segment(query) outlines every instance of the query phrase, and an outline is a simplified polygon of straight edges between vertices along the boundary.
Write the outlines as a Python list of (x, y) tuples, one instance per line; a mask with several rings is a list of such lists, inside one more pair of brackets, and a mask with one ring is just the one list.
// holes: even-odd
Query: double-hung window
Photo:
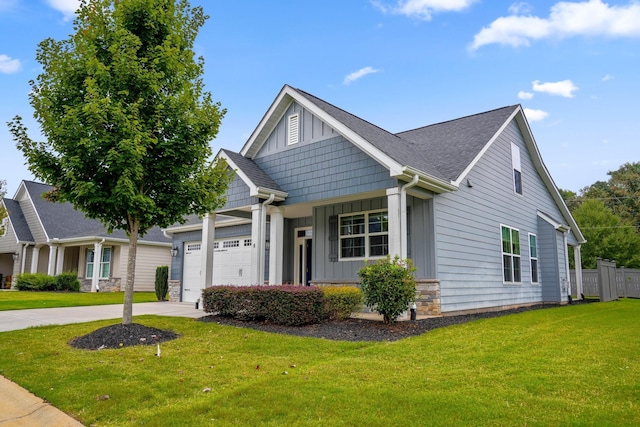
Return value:
[(387, 211), (373, 211), (367, 212), (340, 216), (339, 223), (340, 259), (354, 259), (377, 258), (388, 255), (388, 215)]
[(104, 279), (109, 278), (110, 274), (111, 256), (112, 252), (112, 248), (108, 247), (103, 247), (98, 262), (96, 260), (94, 249), (87, 249), (86, 260), (87, 260), (86, 267), (86, 277), (93, 277), (93, 272), (96, 265), (99, 270), (99, 278)]
[(521, 262), (520, 251), (519, 230), (503, 225), (501, 227), (502, 255), (503, 273), (503, 281), (506, 283), (521, 283)]
[(538, 267), (537, 244), (537, 238), (535, 234), (529, 234), (529, 247), (530, 261), (531, 279), (531, 283), (539, 283), (538, 272)]

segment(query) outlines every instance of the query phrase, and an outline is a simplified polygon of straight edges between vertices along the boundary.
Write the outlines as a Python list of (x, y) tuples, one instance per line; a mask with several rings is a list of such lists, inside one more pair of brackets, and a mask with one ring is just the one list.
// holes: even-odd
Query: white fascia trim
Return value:
[(516, 120), (523, 134), (524, 139), (529, 151), (533, 164), (551, 195), (554, 201), (558, 207), (562, 216), (568, 224), (579, 244), (585, 244), (586, 240), (560, 193), (543, 161), (540, 153), (521, 106), (516, 111), (520, 114), (516, 116)]
[(444, 180), (433, 177), (411, 167), (406, 166), (401, 168), (401, 173), (390, 176), (410, 182), (416, 174), (419, 178), (417, 186), (421, 188), (425, 188), (433, 191), (437, 193), (450, 192), (458, 190), (458, 186)]
[[(49, 241), (50, 239), (44, 226), (41, 220), (40, 215), (33, 202), (31, 195), (27, 189), (25, 184), (23, 180), (20, 185), (20, 186), (24, 186), (24, 192), (26, 195), (34, 211), (36, 218), (41, 229), (45, 237), (45, 241)], [(17, 199), (18, 203), (20, 202)], [(29, 226), (28, 222), (27, 225)], [(33, 231), (32, 234), (33, 236)]]
[[(173, 235), (178, 233), (182, 233), (192, 231), (197, 231), (202, 230), (202, 222), (199, 223), (186, 225), (167, 228), (168, 229), (162, 229), (164, 233)], [(239, 218), (235, 218), (237, 219), (226, 220), (218, 222), (217, 220), (215, 223), (215, 227), (218, 228), (228, 227), (238, 225), (242, 225), (251, 223), (251, 219)]]
[[(269, 121), (269, 119), (276, 111), (280, 109), (282, 102), (286, 102), (287, 107), (292, 101), (286, 101), (284, 97), (289, 97), (294, 101), (326, 123), (340, 134), (390, 171), (391, 176), (398, 175), (402, 169), (403, 166), (381, 151), (343, 124), (302, 96), (292, 87), (285, 85), (245, 145), (241, 151), (241, 155), (247, 155), (250, 151), (258, 136)], [(286, 111), (286, 107), (282, 111)]]
[(216, 157), (224, 158), (227, 163), (243, 181), (249, 188), (251, 197), (257, 197), (268, 198), (271, 194), (275, 194), (275, 201), (284, 201), (289, 194), (285, 192), (256, 186), (252, 181), (233, 161), (229, 156), (227, 156), (224, 150), (220, 150), (220, 151)]
[(456, 180), (451, 183), (456, 186), (459, 186), (461, 182), (465, 179), (468, 174), (484, 155), (499, 136), (518, 113), (521, 112), (521, 107), (517, 107), (514, 111), (498, 130), (486, 144), (469, 165), (465, 169)]
[[(47, 243), (63, 244), (68, 246), (85, 244), (103, 240), (108, 244), (129, 244), (129, 239), (115, 238), (106, 237), (102, 236), (85, 236), (87, 237), (75, 238), (68, 238), (48, 240)], [(161, 242), (138, 240), (137, 245), (156, 246), (163, 246), (170, 247), (172, 242)]]
[(563, 232), (571, 230), (571, 227), (565, 224), (560, 223), (556, 221), (548, 215), (540, 211), (537, 211), (537, 215), (552, 226), (557, 230)]

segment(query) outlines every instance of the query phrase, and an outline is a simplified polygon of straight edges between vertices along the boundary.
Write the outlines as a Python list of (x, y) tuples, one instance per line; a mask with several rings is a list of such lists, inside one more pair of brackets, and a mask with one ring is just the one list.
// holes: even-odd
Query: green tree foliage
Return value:
[(572, 213), (584, 235), (587, 241), (581, 248), (581, 252), (583, 268), (596, 269), (596, 258), (617, 260), (617, 264), (632, 268), (640, 268), (640, 235), (636, 230), (634, 226), (624, 221), (607, 207), (602, 200), (590, 199), (582, 202)]
[(38, 142), (30, 139), (20, 117), (14, 118), (8, 125), (34, 176), (54, 186), (54, 190), (46, 196), (55, 201), (68, 201), (92, 218), (100, 219), (110, 230), (123, 228), (129, 235), (129, 252), (123, 316), (123, 324), (131, 323), (137, 239), (155, 225), (165, 227), (180, 221), (188, 214), (203, 214), (212, 211), (223, 203), (229, 180), (226, 164), (222, 161), (211, 164), (212, 151), (209, 143), (216, 135), (225, 110), (205, 91), (202, 79), (204, 60), (194, 56), (193, 46), (197, 33), (207, 18), (201, 7), (191, 8), (187, 0), (83, 0), (74, 23), (75, 33), (65, 40), (46, 39), (39, 44), (36, 57), (43, 71), (31, 85), (30, 101), (46, 141)]
[(364, 297), (364, 304), (383, 315), (384, 323), (395, 322), (398, 316), (409, 308), (409, 304), (416, 299), (416, 284), (413, 274), (415, 270), (410, 260), (401, 260), (396, 255), (393, 260), (388, 256), (364, 267), (358, 271), (358, 275), (361, 279), (361, 287)]
[(640, 229), (640, 162), (625, 163), (618, 170), (608, 172), (610, 179), (606, 182), (599, 181), (581, 191), (583, 199), (597, 199), (601, 200), (617, 215), (624, 220)]
[(157, 266), (155, 274), (155, 293), (158, 301), (165, 301), (168, 290), (168, 280), (169, 266)]

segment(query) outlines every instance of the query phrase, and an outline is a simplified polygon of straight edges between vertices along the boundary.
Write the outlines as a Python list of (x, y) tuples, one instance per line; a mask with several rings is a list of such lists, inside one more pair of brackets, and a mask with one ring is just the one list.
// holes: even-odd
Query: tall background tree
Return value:
[(583, 268), (595, 268), (597, 258), (617, 260), (618, 265), (634, 268), (640, 268), (640, 162), (623, 164), (618, 170), (608, 172), (609, 180), (605, 181), (598, 181), (580, 190), (580, 195), (568, 190), (559, 190), (586, 238), (587, 243), (582, 246)]
[(46, 39), (39, 44), (36, 57), (43, 70), (31, 84), (30, 101), (45, 141), (39, 142), (31, 139), (20, 117), (14, 117), (9, 126), (18, 147), (25, 155), (30, 170), (40, 179), (55, 187), (47, 197), (56, 201), (68, 201), (92, 218), (100, 219), (110, 229), (124, 229), (129, 237), (128, 273), (125, 288), (123, 324), (132, 323), (132, 300), (138, 238), (155, 225), (163, 227), (182, 221), (186, 214), (203, 214), (212, 211), (223, 203), (229, 180), (226, 164), (221, 161), (212, 164), (210, 142), (216, 135), (225, 111), (204, 88), (202, 79), (204, 59), (195, 57), (193, 49), (195, 37), (207, 18), (201, 7), (191, 7), (187, 0), (82, 0), (74, 25), (75, 33), (65, 40)]

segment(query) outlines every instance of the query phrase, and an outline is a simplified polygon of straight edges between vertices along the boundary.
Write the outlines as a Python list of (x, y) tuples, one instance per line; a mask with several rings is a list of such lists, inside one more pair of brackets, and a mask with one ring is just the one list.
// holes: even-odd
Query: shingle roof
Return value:
[(410, 142), (337, 107), (299, 89), (294, 89), (308, 100), (356, 133), (377, 148), (402, 165), (413, 167), (432, 176), (443, 179), (447, 177), (435, 165), (431, 160), (431, 156), (427, 154)]
[(34, 239), (29, 228), (21, 208), (18, 202), (12, 199), (4, 198), (3, 201), (11, 222), (13, 229), (18, 241), (23, 242), (34, 242)]
[(397, 136), (416, 145), (445, 176), (448, 180), (455, 181), (483, 148), (518, 107), (514, 105), (453, 120), (398, 133)]
[(235, 164), (252, 182), (257, 187), (273, 190), (282, 191), (279, 185), (256, 164), (253, 160), (243, 156), (240, 154), (229, 150), (223, 149), (224, 152)]
[[(108, 237), (122, 239), (129, 239), (123, 230), (115, 230), (110, 235), (99, 220), (87, 218), (84, 213), (75, 209), (71, 203), (55, 203), (44, 199), (42, 195), (51, 191), (53, 187), (46, 184), (30, 181), (24, 181), (25, 187), (29, 194), (44, 228), (49, 238), (69, 239), (93, 236), (100, 237)], [(168, 242), (171, 241), (165, 237), (159, 227), (153, 227), (139, 241)]]

